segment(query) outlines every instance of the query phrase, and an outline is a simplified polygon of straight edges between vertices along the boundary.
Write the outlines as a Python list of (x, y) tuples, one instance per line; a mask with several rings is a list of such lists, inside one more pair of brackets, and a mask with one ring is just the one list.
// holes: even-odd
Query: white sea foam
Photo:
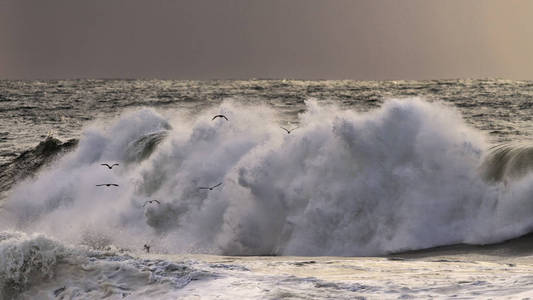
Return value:
[(120, 299), (127, 296), (133, 299), (142, 299), (153, 297), (160, 299), (166, 298), (171, 299), (173, 294), (193, 280), (198, 280), (214, 278), (215, 274), (197, 270), (184, 263), (178, 263), (156, 259), (144, 259), (121, 254), (119, 250), (109, 247), (104, 251), (96, 251), (83, 247), (66, 246), (62, 243), (42, 235), (28, 235), (18, 232), (0, 232), (0, 299), (50, 299), (54, 298), (69, 299), (99, 299), (110, 297)]
[(0, 232), (0, 298), (5, 299), (25, 288), (33, 280), (41, 280), (53, 276), (53, 269), (57, 262), (58, 258), (65, 254), (65, 249), (60, 244), (55, 242), (40, 235), (29, 237), (21, 233)]
[[(281, 129), (276, 112), (267, 106), (248, 106), (229, 101), (194, 116), (177, 118), (165, 117), (149, 108), (122, 115), (112, 126), (106, 128), (95, 125), (85, 130), (77, 149), (31, 179), (21, 183), (12, 190), (1, 214), (0, 228), (14, 228), (28, 232), (41, 232), (58, 239), (102, 248), (109, 244), (137, 250), (145, 243), (150, 243), (154, 252), (196, 252), (237, 255), (264, 254), (299, 255), (377, 255), (395, 251), (464, 242), (484, 244), (518, 236), (531, 230), (533, 224), (532, 213), (533, 177), (527, 176), (508, 185), (485, 182), (480, 175), (479, 167), (488, 149), (484, 135), (466, 125), (457, 111), (444, 105), (411, 99), (387, 101), (379, 110), (363, 113), (344, 110), (312, 100), (306, 102), (307, 110), (298, 116), (300, 128), (288, 135)], [(199, 186), (213, 185), (223, 181), (222, 186), (212, 191), (198, 190)], [(103, 162), (121, 162), (120, 166), (110, 170), (99, 165)], [(107, 182), (118, 183), (120, 187), (98, 187), (94, 185)], [(229, 121), (210, 118), (217, 113), (227, 114)], [(144, 201), (158, 198), (162, 205), (152, 203), (143, 207)]]

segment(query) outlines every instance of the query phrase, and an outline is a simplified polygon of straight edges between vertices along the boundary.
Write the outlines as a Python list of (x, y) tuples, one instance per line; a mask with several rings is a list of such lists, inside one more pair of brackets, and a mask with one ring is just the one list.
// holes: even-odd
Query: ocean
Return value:
[(533, 81), (481, 80), (392, 81), (308, 81), (286, 80), (211, 81), (117, 80), (0, 81), (0, 299), (272, 299), (525, 298), (533, 296), (533, 235), (533, 173), (532, 121)]

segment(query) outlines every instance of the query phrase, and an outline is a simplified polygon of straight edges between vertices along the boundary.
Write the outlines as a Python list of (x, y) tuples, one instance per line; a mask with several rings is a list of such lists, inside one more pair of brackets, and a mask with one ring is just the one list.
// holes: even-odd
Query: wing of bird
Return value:
[(288, 133), (289, 133), (291, 132), (287, 129), (283, 127), (279, 127), (283, 129)]
[(115, 164), (111, 165), (111, 167), (115, 166), (119, 166), (119, 164), (117, 163), (113, 163)]
[(111, 166), (105, 163), (103, 163), (99, 165), (106, 166), (109, 168), (111, 168)]
[(117, 184), (108, 184), (111, 186), (120, 186)]
[(213, 120), (217, 118), (223, 118), (227, 120), (229, 119), (225, 116), (220, 114), (221, 115), (216, 115), (211, 119)]
[(98, 184), (95, 186), (104, 186), (106, 184)]
[(217, 187), (223, 184), (222, 183), (221, 181), (220, 183), (210, 188), (212, 189)]
[(160, 201), (156, 200), (151, 200), (158, 203), (159, 205), (160, 203)]
[(211, 189), (208, 187), (198, 187), (199, 190), (206, 189)]

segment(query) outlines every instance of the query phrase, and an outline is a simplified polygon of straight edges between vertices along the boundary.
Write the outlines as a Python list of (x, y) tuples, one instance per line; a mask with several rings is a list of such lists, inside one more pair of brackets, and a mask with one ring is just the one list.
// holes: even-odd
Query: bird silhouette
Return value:
[(118, 184), (110, 183), (106, 183), (104, 184), (98, 184), (95, 186), (108, 186), (106, 187), (113, 186), (118, 186), (116, 187), (120, 186)]
[(148, 254), (150, 251), (150, 247), (152, 247), (148, 244), (144, 244), (144, 249)]
[(149, 201), (145, 201), (145, 204), (144, 202), (143, 207), (145, 207), (145, 205), (149, 203), (150, 204), (154, 202), (157, 202), (155, 203), (160, 204), (160, 201), (156, 200), (147, 200)]
[(296, 127), (292, 129), (290, 129), (290, 130), (283, 127), (279, 127), (283, 129), (288, 133), (286, 134), (289, 134), (296, 129), (300, 127)]
[(214, 120), (217, 118), (222, 118), (226, 119), (227, 122), (228, 120), (228, 119), (225, 115), (219, 114), (220, 115), (216, 115), (211, 119)]
[(206, 190), (212, 190), (217, 187), (223, 184), (222, 183), (223, 182), (218, 183), (217, 185), (210, 187), (200, 187), (197, 189), (201, 190), (205, 189)]
[(106, 166), (110, 169), (111, 169), (115, 166), (119, 166), (119, 164), (117, 163), (113, 163), (115, 164), (110, 165), (106, 163), (103, 163), (99, 165)]

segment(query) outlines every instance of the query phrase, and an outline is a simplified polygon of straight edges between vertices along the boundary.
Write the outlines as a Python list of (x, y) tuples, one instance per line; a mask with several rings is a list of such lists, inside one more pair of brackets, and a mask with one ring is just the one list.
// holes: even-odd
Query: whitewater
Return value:
[[(145, 107), (125, 108), (111, 116), (97, 117), (82, 124), (78, 140), (28, 176), (18, 177), (5, 193), (0, 212), (0, 296), (4, 299), (117, 299), (236, 298), (275, 299), (441, 297), (523, 297), (532, 295), (532, 279), (527, 273), (533, 262), (524, 239), (498, 246), (488, 246), (529, 235), (533, 228), (533, 177), (530, 173), (530, 147), (525, 143), (496, 143), (491, 135), (465, 121), (463, 110), (445, 101), (412, 96), (386, 99), (377, 106), (357, 110), (337, 102), (308, 97), (290, 117), (277, 105), (229, 98), (198, 109)], [(120, 166), (109, 169), (100, 164), (117, 162)], [(212, 191), (198, 188), (223, 183)], [(297, 127), (290, 135), (279, 127)], [(223, 113), (229, 120), (211, 118)], [(150, 245), (150, 254), (143, 251), (143, 245)], [(110, 182), (119, 186), (96, 186)], [(161, 203), (145, 203), (156, 198)]]

